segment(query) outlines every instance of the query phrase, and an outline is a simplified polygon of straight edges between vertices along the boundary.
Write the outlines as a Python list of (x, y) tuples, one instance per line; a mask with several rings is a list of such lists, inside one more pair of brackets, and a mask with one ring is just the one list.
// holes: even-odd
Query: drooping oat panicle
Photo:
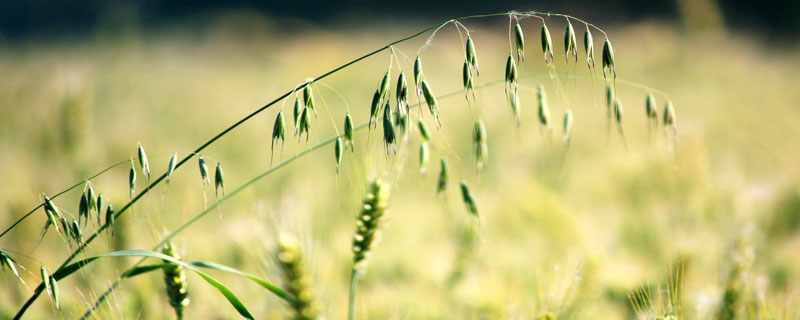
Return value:
[(483, 169), (487, 165), (488, 161), (488, 154), (487, 133), (485, 125), (483, 120), (478, 120), (475, 124), (473, 135), (473, 141), (475, 153), (476, 161), (476, 166), (478, 170)]
[(587, 24), (584, 36), (584, 45), (586, 56), (587, 66), (592, 70), (595, 66), (594, 50), (593, 39), (591, 32)]
[(665, 105), (663, 119), (663, 123), (665, 127), (676, 127), (676, 121), (674, 105), (673, 105), (672, 101), (668, 101)]
[(215, 193), (218, 198), (219, 196), (220, 190), (223, 196), (224, 196), (225, 192), (224, 183), (224, 175), (223, 170), (221, 165), (218, 161), (216, 166), (215, 173)]
[(604, 43), (602, 54), (602, 63), (604, 78), (608, 79), (610, 76), (612, 80), (616, 78), (615, 63), (615, 59), (613, 47), (607, 38)]
[(114, 211), (111, 203), (109, 203), (107, 208), (106, 211), (105, 219), (105, 223), (109, 225), (108, 230), (113, 236), (114, 232), (115, 218), (115, 213)]
[(423, 95), (429, 110), (432, 115), (437, 123), (438, 126), (441, 126), (441, 123), (439, 119), (438, 103), (436, 97), (427, 81), (423, 79), (421, 83)]
[(387, 94), (389, 93), (390, 80), (390, 71), (387, 71), (383, 77), (380, 83), (378, 88), (379, 96), (380, 100), (383, 101), (387, 98)]
[(79, 222), (75, 220), (73, 220), (71, 226), (71, 235), (74, 241), (78, 244), (82, 243), (83, 239), (82, 236), (82, 232), (80, 228)]
[(16, 277), (22, 280), (18, 271), (16, 267), (17, 263), (16, 260), (11, 257), (11, 256), (0, 250), (0, 268), (1, 266), (3, 270), (7, 268), (12, 271)]
[(147, 180), (149, 180), (150, 176), (150, 169), (148, 159), (146, 154), (141, 144), (139, 144), (138, 147), (138, 159), (142, 172), (146, 179)]
[(438, 177), (437, 186), (437, 195), (445, 191), (446, 191), (448, 183), (449, 177), (449, 168), (448, 163), (445, 157), (442, 157), (440, 161), (440, 172)]
[(336, 165), (336, 171), (338, 174), (340, 170), (339, 170), (342, 158), (343, 150), (344, 149), (343, 142), (341, 137), (337, 137), (334, 148), (334, 152)]
[(471, 37), (468, 35), (466, 43), (466, 59), (468, 63), (470, 68), (474, 69), (476, 75), (479, 75), (479, 69), (478, 64), (477, 55), (474, 43)]
[(316, 295), (313, 289), (311, 276), (306, 269), (301, 248), (296, 238), (286, 233), (280, 235), (278, 242), (277, 258), (286, 283), (286, 292), (290, 294), (295, 299), (290, 303), (294, 313), (293, 319), (298, 320), (312, 320), (319, 319), (320, 304), (316, 299)]
[(170, 159), (168, 166), (168, 168), (165, 183), (169, 184), (173, 172), (174, 172), (178, 160), (178, 156), (176, 152)]
[(515, 43), (517, 56), (520, 63), (524, 60), (524, 38), (523, 31), (519, 23), (519, 21), (516, 21), (514, 31)]
[(41, 265), (40, 272), (42, 282), (47, 293), (49, 295), (52, 297), (52, 291), (50, 285), (49, 278), (49, 274), (45, 267)]
[[(169, 266), (162, 268), (164, 281), (166, 288), (167, 297), (171, 306), (174, 310), (178, 319), (183, 319), (183, 310), (189, 303), (187, 277), (184, 267), (164, 259), (164, 263), (169, 265)], [(181, 256), (175, 251), (173, 243), (168, 243), (162, 248), (161, 253), (181, 261)]]
[(577, 63), (577, 44), (575, 32), (573, 27), (569, 19), (565, 28), (564, 35), (564, 42), (565, 58), (568, 63), (570, 56), (574, 56)]
[(202, 156), (199, 156), (198, 163), (202, 181), (204, 186), (210, 184), (210, 180), (208, 172), (208, 167), (206, 162)]
[(647, 97), (646, 98), (646, 103), (645, 107), (646, 114), (650, 122), (654, 122), (654, 120), (657, 124), (657, 110), (656, 101), (654, 96), (652, 93), (648, 93)]
[(303, 97), (304, 103), (307, 108), (309, 108), (316, 113), (316, 108), (314, 100), (313, 92), (312, 91), (311, 82), (309, 82), (304, 88), (303, 93)]
[(545, 89), (541, 84), (537, 88), (537, 95), (539, 104), (538, 115), (539, 121), (542, 126), (547, 129), (550, 129), (550, 113), (547, 101), (547, 97)]
[(381, 100), (380, 94), (380, 90), (376, 89), (375, 93), (373, 95), (372, 101), (370, 107), (370, 111), (369, 126), (370, 130), (373, 126), (377, 127), (377, 120), (380, 114)]
[(86, 192), (83, 192), (81, 196), (79, 201), (78, 218), (80, 220), (84, 217), (88, 217), (88, 213), (89, 209), (88, 200)]
[(344, 136), (343, 134), (344, 140), (345, 148), (350, 147), (350, 150), (354, 152), (354, 125), (353, 120), (349, 112), (346, 115), (344, 123)]
[(294, 131), (294, 135), (297, 135), (300, 127), (300, 118), (303, 111), (303, 106), (299, 98), (296, 98), (293, 109), (293, 115)]
[(462, 195), (462, 198), (466, 206), (469, 213), (476, 218), (479, 218), (477, 206), (473, 197), (465, 181), (463, 179), (460, 183), (460, 187)]
[(135, 192), (136, 178), (136, 172), (132, 161), (131, 163), (131, 167), (129, 173), (129, 189), (130, 197), (132, 198)]
[(420, 145), (419, 155), (419, 159), (420, 173), (424, 175), (426, 173), (429, 160), (429, 149), (427, 141), (423, 141)]
[(388, 101), (387, 101), (384, 108), (383, 121), (383, 137), (385, 150), (387, 155), (392, 151), (396, 154), (396, 134), (394, 126), (393, 112), (392, 111)]
[(423, 79), (421, 60), (419, 56), (417, 56), (414, 63), (414, 81), (416, 94), (418, 98), (422, 93), (421, 83)]
[(102, 209), (105, 203), (105, 199), (102, 194), (103, 193), (99, 193), (97, 197), (96, 204), (96, 213), (97, 223), (100, 224), (101, 222), (101, 215)]
[(564, 115), (563, 124), (563, 139), (565, 143), (569, 143), (571, 139), (571, 131), (573, 123), (573, 115), (571, 110), (567, 110)]
[(283, 148), (285, 141), (285, 120), (283, 111), (280, 111), (277, 115), (274, 125), (271, 140), (271, 148), (274, 152), (274, 147), (277, 140), (281, 140), (281, 148)]
[(544, 59), (545, 63), (549, 66), (553, 61), (554, 57), (551, 37), (547, 26), (543, 23), (541, 31), (541, 42)]
[(306, 141), (308, 141), (310, 134), (311, 119), (310, 112), (310, 108), (304, 107), (300, 117), (299, 124), (299, 132), (298, 139), (301, 139), (304, 133), (306, 136)]
[(59, 291), (57, 281), (54, 276), (50, 276), (48, 279), (49, 285), (51, 289), (52, 293), (52, 297), (57, 309), (60, 310)]
[(423, 142), (426, 142), (430, 140), (429, 131), (425, 123), (422, 119), (418, 119), (418, 128)]
[(399, 76), (398, 76), (396, 92), (396, 102), (398, 110), (398, 114), (402, 117), (406, 115), (409, 111), (408, 94), (408, 86), (407, 81), (405, 75), (401, 72)]
[(352, 250), (354, 254), (354, 269), (361, 270), (365, 268), (368, 255), (374, 244), (377, 238), (377, 234), (381, 226), (381, 222), (389, 203), (390, 193), (390, 188), (388, 184), (378, 179), (371, 183), (364, 198), (362, 208), (356, 222), (356, 229), (352, 245)]

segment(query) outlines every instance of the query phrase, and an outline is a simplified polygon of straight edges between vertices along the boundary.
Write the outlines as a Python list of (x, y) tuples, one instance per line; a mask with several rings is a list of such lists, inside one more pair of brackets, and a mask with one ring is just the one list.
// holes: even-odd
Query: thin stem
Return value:
[(350, 283), (349, 296), (348, 319), (349, 320), (353, 320), (355, 311), (355, 300), (357, 284), (357, 279), (358, 273), (357, 269), (353, 268), (351, 275)]

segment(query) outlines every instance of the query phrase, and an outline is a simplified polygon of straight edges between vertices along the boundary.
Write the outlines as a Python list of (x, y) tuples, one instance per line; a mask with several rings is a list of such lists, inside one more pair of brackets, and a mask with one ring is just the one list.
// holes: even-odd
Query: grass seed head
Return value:
[(620, 100), (619, 99), (615, 99), (614, 106), (614, 111), (615, 119), (618, 125), (621, 125), (622, 121), (623, 111), (623, 107)]
[(141, 144), (139, 144), (138, 149), (138, 160), (144, 176), (148, 179), (149, 179), (150, 175), (150, 169), (148, 159), (146, 154)]
[(463, 85), (464, 87), (465, 93), (473, 89), (473, 83), (472, 72), (470, 68), (469, 64), (466, 60), (463, 65), (462, 72)]
[(88, 212), (89, 208), (87, 195), (85, 191), (81, 196), (79, 202), (79, 207), (78, 214), (79, 220), (83, 218), (84, 217), (88, 217)]
[(311, 119), (310, 112), (310, 108), (306, 107), (304, 107), (300, 117), (299, 124), (299, 133), (298, 138), (302, 138), (303, 134), (307, 135), (306, 136), (306, 141), (308, 141), (310, 133)]
[(21, 279), (21, 278), (18, 271), (16, 267), (17, 262), (9, 255), (4, 252), (0, 251), (0, 267), (1, 265), (3, 270), (4, 269), (8, 268), (9, 269), (13, 272), (15, 276)]
[[(398, 76), (396, 92), (396, 102), (398, 107), (401, 114), (408, 111), (408, 86), (407, 81), (405, 75), (401, 72), (399, 76)], [(405, 109), (402, 108), (405, 107)]]
[(419, 96), (421, 95), (421, 83), (423, 79), (423, 74), (422, 69), (421, 60), (419, 56), (417, 56), (414, 63), (414, 80), (416, 91), (416, 95)]
[(341, 163), (344, 146), (343, 147), (343, 142), (341, 137), (337, 137), (336, 141), (335, 142), (334, 151), (336, 166), (337, 173), (339, 172), (339, 168)]
[(41, 265), (40, 272), (42, 282), (47, 293), (49, 295), (52, 297), (52, 293), (49, 280), (49, 274), (45, 267)]
[(311, 276), (306, 269), (301, 248), (297, 239), (289, 234), (284, 233), (279, 236), (278, 242), (277, 259), (284, 277), (286, 285), (287, 293), (294, 297), (294, 301), (291, 304), (294, 314), (293, 320), (306, 320), (319, 319), (319, 313), (321, 306), (314, 296), (316, 296), (312, 284)]
[[(168, 264), (169, 266), (162, 268), (164, 281), (167, 295), (170, 305), (174, 310), (178, 319), (182, 319), (184, 309), (189, 303), (187, 277), (184, 267), (169, 261), (164, 260), (164, 263)], [(162, 248), (161, 253), (181, 261), (181, 256), (176, 252), (172, 243), (168, 243)]]
[(384, 108), (383, 123), (383, 130), (384, 134), (383, 137), (385, 149), (388, 155), (391, 149), (396, 153), (396, 134), (395, 130), (394, 125), (393, 113), (387, 100), (387, 102)]
[(377, 119), (379, 115), (380, 110), (381, 102), (380, 90), (378, 88), (373, 95), (372, 101), (370, 107), (370, 120), (369, 118), (370, 128), (371, 128), (373, 124), (377, 125)]
[(218, 197), (219, 195), (220, 190), (223, 196), (224, 196), (225, 192), (224, 183), (224, 173), (221, 165), (218, 161), (217, 163), (215, 173), (215, 192)]
[(281, 142), (281, 146), (283, 147), (285, 140), (285, 123), (284, 114), (282, 110), (277, 114), (273, 129), (271, 144), (271, 148), (274, 150), (275, 141), (280, 140)]
[(86, 194), (87, 198), (88, 210), (98, 210), (97, 201), (97, 195), (90, 183), (88, 187)]
[(569, 61), (569, 58), (572, 54), (575, 58), (577, 62), (577, 44), (575, 32), (571, 22), (568, 22), (565, 28), (564, 35), (564, 46), (565, 54), (566, 61)]
[(463, 179), (460, 183), (460, 187), (462, 195), (463, 200), (466, 206), (469, 213), (476, 218), (479, 218), (477, 206), (473, 197), (465, 181)]
[(656, 101), (654, 96), (652, 93), (648, 93), (646, 99), (646, 114), (648, 118), (652, 121), (656, 121), (657, 123), (657, 110)]
[(349, 146), (352, 152), (354, 149), (354, 132), (355, 130), (353, 120), (349, 112), (346, 115), (344, 123), (344, 136), (343, 134), (344, 139), (345, 147)]
[(549, 128), (550, 124), (550, 113), (549, 108), (547, 102), (547, 97), (546, 92), (543, 86), (539, 85), (537, 88), (538, 94), (537, 94), (539, 105), (538, 115), (540, 123), (543, 127)]
[(136, 172), (132, 162), (131, 167), (129, 173), (129, 193), (132, 198), (135, 192), (136, 178)]
[(424, 121), (420, 118), (418, 121), (418, 128), (423, 142), (426, 142), (430, 140), (429, 132), (427, 127)]
[(615, 59), (613, 47), (607, 38), (604, 43), (602, 54), (602, 64), (604, 76), (606, 78), (613, 76), (612, 79), (616, 79), (615, 63)]
[(388, 70), (383, 77), (379, 85), (378, 91), (380, 100), (384, 100), (389, 92), (390, 73)]
[(663, 122), (665, 127), (669, 126), (674, 127), (676, 126), (676, 119), (674, 106), (672, 102), (673, 101), (668, 101), (665, 105), (664, 111)]
[(199, 168), (203, 184), (206, 185), (210, 184), (210, 180), (208, 172), (208, 167), (206, 162), (202, 156), (200, 156), (198, 160)]
[(60, 224), (63, 231), (67, 239), (74, 239), (72, 228), (71, 224), (68, 222), (66, 218), (62, 216), (59, 220), (60, 220)]
[(80, 227), (79, 222), (75, 220), (73, 220), (71, 226), (71, 235), (73, 239), (78, 244), (82, 243), (83, 239), (82, 237), (82, 233)]
[(609, 116), (611, 115), (611, 111), (613, 108), (615, 100), (616, 100), (614, 87), (610, 84), (606, 84), (606, 101), (607, 111)]
[(419, 157), (419, 159), (420, 173), (424, 175), (426, 173), (427, 167), (429, 160), (429, 150), (428, 143), (424, 141), (420, 144)]
[(105, 222), (108, 226), (109, 232), (113, 233), (115, 222), (115, 212), (110, 202), (106, 210), (105, 221)]
[(421, 84), (424, 97), (429, 110), (437, 123), (440, 127), (441, 124), (439, 119), (438, 104), (436, 97), (427, 81), (426, 80), (422, 80)]
[(178, 157), (177, 153), (175, 153), (170, 159), (168, 166), (168, 168), (165, 183), (169, 184), (172, 174), (174, 171), (177, 163)]
[(294, 105), (293, 112), (294, 130), (294, 134), (297, 135), (300, 125), (300, 118), (303, 111), (303, 106), (299, 98), (296, 98)]
[(512, 84), (516, 85), (518, 75), (517, 66), (515, 61), (513, 57), (513, 55), (509, 54), (506, 65), (505, 72), (505, 78), (506, 84)]
[(514, 32), (516, 51), (518, 59), (521, 63), (524, 59), (524, 37), (522, 29), (518, 21), (515, 24)]
[(544, 59), (546, 64), (549, 65), (553, 62), (553, 57), (554, 57), (551, 37), (547, 26), (543, 23), (541, 31), (541, 42)]
[(310, 81), (304, 88), (303, 93), (303, 99), (305, 103), (305, 106), (316, 112), (316, 111), (313, 94), (312, 89)]
[(440, 161), (440, 171), (437, 183), (437, 194), (444, 192), (447, 188), (449, 177), (449, 168), (448, 163), (445, 157), (442, 157)]
[(584, 35), (584, 45), (586, 56), (587, 64), (590, 69), (593, 69), (595, 65), (594, 51), (593, 38), (590, 30), (587, 25)]
[(354, 255), (354, 269), (358, 269), (363, 270), (366, 264), (367, 257), (377, 238), (377, 233), (380, 228), (382, 219), (388, 207), (390, 196), (390, 189), (389, 185), (381, 180), (375, 180), (368, 188), (367, 193), (363, 201), (362, 209), (356, 221), (356, 231), (353, 239), (352, 248)]
[(565, 143), (570, 141), (571, 137), (571, 131), (573, 123), (573, 115), (571, 110), (567, 110), (564, 115), (563, 124), (563, 138), (565, 142)]
[(470, 36), (468, 36), (466, 43), (466, 59), (470, 67), (475, 69), (476, 75), (479, 75), (479, 70), (477, 58), (477, 55), (474, 43)]

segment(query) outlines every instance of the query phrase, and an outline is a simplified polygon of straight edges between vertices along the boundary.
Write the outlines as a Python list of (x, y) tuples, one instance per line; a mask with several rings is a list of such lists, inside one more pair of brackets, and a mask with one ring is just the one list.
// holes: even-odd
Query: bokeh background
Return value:
[[(136, 1), (37, 1), (0, 3), (0, 226), (3, 230), (41, 200), (113, 164), (136, 156), (137, 142), (147, 149), (154, 173), (163, 173), (173, 152), (184, 155), (250, 112), (300, 83), (386, 44), (439, 22), (462, 15), (532, 9), (570, 14), (603, 27), (615, 45), (627, 149), (615, 132), (608, 133), (602, 77), (591, 78), (583, 62), (564, 64), (561, 43), (564, 18), (546, 19), (554, 38), (557, 69), (562, 90), (558, 94), (539, 53), (539, 21), (523, 19), (528, 55), (522, 66), (522, 125), (515, 129), (500, 84), (478, 90), (478, 106), (468, 107), (461, 92), (462, 43), (454, 27), (443, 28), (422, 54), (426, 77), (438, 94), (458, 93), (440, 100), (443, 128), (435, 131), (428, 174), (420, 175), (416, 158), (420, 140), (416, 132), (387, 161), (379, 132), (358, 132), (355, 153), (346, 153), (338, 176), (330, 145), (265, 178), (179, 235), (175, 243), (187, 261), (211, 261), (231, 266), (283, 285), (274, 258), (276, 234), (287, 231), (300, 237), (326, 319), (345, 318), (352, 255), (349, 247), (367, 180), (381, 175), (394, 185), (387, 225), (359, 286), (358, 319), (533, 319), (551, 312), (563, 319), (634, 319), (629, 293), (640, 286), (651, 289), (656, 306), (650, 317), (662, 316), (667, 306), (661, 299), (670, 283), (682, 284), (681, 309), (688, 319), (715, 319), (727, 285), (740, 280), (741, 319), (797, 319), (800, 224), (798, 74), (798, 1), (550, 1), (533, 2), (435, 1), (374, 2)], [(271, 126), (281, 104), (259, 115), (203, 152), (210, 164), (223, 163), (228, 190), (338, 132), (348, 109), (357, 124), (367, 121), (369, 100), (389, 61), (388, 51), (338, 72), (315, 87), (321, 105), (308, 142), (289, 138), (282, 152), (270, 153)], [(169, 187), (160, 185), (119, 220), (115, 236), (95, 240), (86, 255), (125, 249), (148, 249), (215, 199), (214, 189), (202, 185), (195, 160), (178, 170)], [(56, 268), (72, 250), (51, 231), (39, 241), (45, 216), (39, 211), (0, 240), (0, 247), (27, 268), (24, 285), (9, 272), (0, 273), (0, 318), (10, 318), (37, 285), (39, 265)], [(28, 318), (76, 318), (133, 260), (123, 258), (98, 262), (60, 284), (63, 310), (56, 312), (47, 297), (39, 297)], [(173, 319), (159, 272), (128, 279), (93, 315), (97, 318)], [(501, 79), (509, 45), (507, 17), (464, 21), (476, 43), (481, 69), (479, 84)], [(239, 276), (213, 274), (232, 289), (259, 318), (287, 318), (289, 309), (281, 300)], [(661, 128), (650, 134), (645, 117), (645, 95), (657, 88), (675, 102), (678, 118), (678, 148), (671, 148)], [(192, 273), (186, 318), (235, 318), (236, 312), (213, 288)], [(91, 181), (117, 208), (128, 201), (127, 163)], [(488, 169), (475, 171), (470, 132), (477, 117), (487, 122), (490, 154)], [(536, 85), (547, 88), (554, 122), (553, 138), (544, 137), (536, 120)], [(479, 226), (467, 215), (456, 186), (461, 179), (470, 184), (481, 214)], [(452, 167), (450, 189), (445, 196), (436, 196), (435, 185), (439, 157), (447, 156)], [(408, 77), (416, 51), (427, 40), (427, 35), (396, 46)], [(568, 153), (561, 142), (561, 117), (569, 105), (576, 117)], [(80, 187), (55, 201), (66, 213), (77, 214)], [(656, 94), (660, 109), (668, 97)]]

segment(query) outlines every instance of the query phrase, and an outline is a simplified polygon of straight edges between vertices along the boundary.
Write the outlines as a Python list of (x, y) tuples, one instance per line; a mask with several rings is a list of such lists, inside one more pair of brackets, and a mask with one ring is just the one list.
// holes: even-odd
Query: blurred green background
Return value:
[[(331, 145), (262, 180), (181, 234), (176, 242), (186, 261), (210, 261), (225, 264), (282, 284), (273, 253), (279, 230), (299, 235), (327, 319), (345, 318), (351, 260), (350, 243), (367, 180), (378, 175), (388, 177), (394, 186), (387, 224), (359, 287), (358, 319), (533, 319), (551, 311), (564, 319), (619, 319), (635, 317), (627, 293), (641, 284), (662, 295), (675, 266), (684, 266), (682, 306), (687, 319), (713, 319), (735, 266), (743, 266), (742, 319), (797, 319), (800, 210), (798, 159), (800, 80), (796, 22), (779, 16), (797, 3), (760, 4), (757, 11), (735, 1), (665, 1), (647, 5), (577, 3), (544, 2), (542, 6), (592, 22), (605, 29), (615, 46), (627, 147), (607, 129), (602, 78), (591, 79), (583, 61), (564, 63), (561, 42), (565, 19), (551, 17), (546, 20), (554, 37), (557, 69), (563, 91), (557, 92), (539, 53), (539, 21), (521, 20), (527, 39), (526, 60), (521, 65), (522, 125), (515, 129), (500, 84), (477, 91), (479, 108), (467, 106), (461, 91), (462, 42), (452, 25), (442, 29), (422, 54), (425, 75), (437, 94), (460, 93), (440, 101), (443, 128), (435, 131), (428, 174), (420, 176), (417, 161), (418, 133), (387, 160), (379, 131), (356, 133), (356, 153), (346, 153), (337, 176)], [(96, 15), (81, 15), (79, 6), (63, 13), (10, 2), (2, 5), (20, 11), (15, 24), (4, 18), (0, 48), (0, 197), (2, 230), (39, 203), (42, 193), (51, 195), (112, 164), (136, 156), (137, 142), (146, 147), (154, 173), (163, 173), (173, 152), (182, 156), (250, 112), (300, 83), (392, 41), (459, 14), (535, 8), (536, 2), (498, 8), (489, 3), (441, 4), (395, 11), (393, 6), (344, 5), (326, 17), (324, 6), (308, 11), (286, 5), (216, 6), (202, 2), (191, 11), (177, 4), (124, 2), (108, 7), (99, 2), (85, 8)], [(277, 163), (337, 133), (349, 108), (357, 125), (368, 120), (368, 102), (390, 59), (386, 51), (317, 83), (319, 109), (308, 143), (291, 138), (271, 162), (270, 133), (279, 107), (290, 115), (292, 100), (264, 112), (202, 152), (211, 166), (222, 162), (229, 191)], [(125, 249), (150, 249), (162, 236), (198, 213), (215, 198), (213, 188), (203, 188), (194, 159), (178, 170), (169, 186), (160, 185), (118, 221), (117, 236), (95, 240), (86, 255)], [(39, 211), (0, 240), (0, 248), (29, 256), (11, 254), (26, 268), (23, 285), (9, 272), (0, 273), (0, 318), (11, 317), (37, 284), (40, 263), (55, 269), (72, 250), (51, 231), (39, 242), (44, 215)], [(56, 312), (46, 297), (39, 297), (28, 318), (78, 318), (133, 259), (104, 260), (61, 282), (62, 311)], [(97, 318), (172, 318), (160, 274), (154, 273), (127, 280), (95, 314)], [(476, 44), (481, 68), (478, 84), (502, 79), (508, 44), (507, 17), (465, 21)], [(661, 128), (649, 136), (644, 104), (648, 90), (627, 82), (641, 83), (669, 94), (678, 114), (678, 148), (669, 147)], [(258, 318), (284, 318), (290, 314), (283, 301), (238, 276), (213, 274), (240, 296)], [(213, 288), (191, 273), (187, 318), (232, 318), (237, 314)], [(91, 182), (118, 208), (128, 201), (126, 164)], [(484, 172), (475, 172), (471, 142), (473, 123), (480, 115), (488, 125), (490, 164)], [(464, 232), (471, 224), (456, 186), (462, 178), (470, 184), (481, 214), (477, 239)], [(543, 137), (536, 119), (536, 85), (547, 88), (554, 123), (553, 139)], [(446, 196), (435, 196), (439, 157), (447, 155), (452, 167), (450, 188)], [(406, 75), (411, 76), (413, 57), (428, 35), (397, 45)], [(560, 140), (560, 119), (569, 105), (575, 115), (572, 142), (567, 154)], [(76, 215), (80, 187), (55, 201), (64, 211)], [(64, 16), (43, 22), (37, 17)], [(667, 99), (657, 94), (659, 109)]]

